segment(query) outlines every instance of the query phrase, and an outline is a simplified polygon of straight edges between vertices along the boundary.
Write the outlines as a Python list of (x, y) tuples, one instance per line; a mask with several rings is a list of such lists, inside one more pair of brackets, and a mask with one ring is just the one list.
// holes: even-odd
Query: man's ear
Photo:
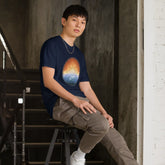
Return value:
[(61, 22), (62, 26), (65, 26), (66, 22), (66, 20), (63, 16), (61, 19)]

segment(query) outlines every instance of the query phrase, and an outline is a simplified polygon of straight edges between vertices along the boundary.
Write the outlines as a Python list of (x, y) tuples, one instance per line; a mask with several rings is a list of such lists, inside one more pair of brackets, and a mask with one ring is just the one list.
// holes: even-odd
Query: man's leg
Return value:
[(107, 121), (101, 114), (100, 116), (100, 112), (89, 114), (91, 113), (84, 114), (81, 110), (77, 108), (70, 102), (60, 98), (60, 99), (54, 108), (53, 113), (53, 118), (56, 120), (58, 120), (75, 127), (85, 131), (85, 132), (80, 142), (80, 149), (85, 153), (89, 153), (94, 147), (98, 142), (100, 142), (105, 135), (108, 131), (109, 130), (109, 126)]
[(109, 153), (114, 159), (117, 163), (119, 165), (138, 165), (137, 161), (135, 160), (133, 155), (129, 149), (124, 139), (120, 134), (115, 128), (109, 128), (109, 130), (107, 134), (105, 135), (101, 141), (101, 142), (106, 148)]
[(100, 113), (100, 112), (95, 113), (86, 115), (80, 112), (79, 116), (78, 114), (73, 117), (73, 122), (77, 127), (81, 128), (81, 125), (85, 124), (87, 121), (87, 128), (86, 126), (85, 132), (82, 138), (79, 146), (82, 152), (89, 153), (94, 147), (98, 142), (101, 142), (106, 148), (109, 153), (119, 165), (138, 165), (137, 161), (135, 160), (133, 155), (129, 149), (124, 139), (120, 134), (115, 128), (109, 128), (109, 126), (108, 122)]
[(88, 153), (94, 148), (96, 144), (100, 142), (105, 135), (109, 130), (109, 125), (107, 121), (98, 111), (95, 113), (90, 114), (90, 113), (85, 114), (81, 111), (74, 115), (73, 117), (71, 121), (71, 122), (73, 125), (74, 126), (85, 131), (85, 132), (82, 138), (81, 139), (79, 147), (80, 147), (81, 151), (85, 152), (83, 153)]
[(64, 122), (80, 129), (84, 130), (85, 132), (80, 142), (80, 144), (78, 150), (71, 154), (71, 165), (84, 165), (85, 163), (85, 154), (90, 152), (95, 146), (105, 135), (109, 129), (109, 126), (107, 121), (97, 110), (97, 113), (90, 114), (90, 113), (85, 114), (79, 109), (75, 107), (72, 103), (60, 98), (54, 108), (53, 113), (53, 117), (56, 121), (57, 120)]
[(56, 108), (55, 106), (53, 114), (54, 118), (54, 119), (59, 120), (76, 127), (85, 131), (85, 132), (80, 142), (80, 146), (79, 147), (81, 151), (85, 153), (89, 153), (95, 146), (95, 145), (101, 141), (102, 143), (107, 149), (109, 153), (116, 161), (119, 165), (137, 165), (137, 164), (132, 154), (129, 150), (122, 136), (115, 129), (109, 128), (109, 126), (108, 122), (105, 118), (105, 117), (100, 114), (100, 112), (90, 114), (90, 113), (85, 114), (80, 110), (79, 110), (71, 103), (62, 99), (60, 99), (60, 103)]

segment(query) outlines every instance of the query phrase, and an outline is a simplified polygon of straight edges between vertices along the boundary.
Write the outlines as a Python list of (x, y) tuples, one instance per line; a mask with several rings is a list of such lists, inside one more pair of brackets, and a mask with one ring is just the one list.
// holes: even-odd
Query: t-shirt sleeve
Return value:
[(56, 52), (56, 47), (52, 45), (52, 43), (48, 41), (46, 41), (43, 45), (41, 49), (40, 58), (41, 63), (41, 67), (45, 66), (53, 68), (56, 68), (56, 61), (57, 63), (56, 56), (57, 56), (55, 52)]
[(82, 66), (80, 70), (80, 77), (79, 81), (81, 82), (85, 81), (89, 81), (89, 79), (87, 71), (85, 59), (83, 54), (82, 62)]

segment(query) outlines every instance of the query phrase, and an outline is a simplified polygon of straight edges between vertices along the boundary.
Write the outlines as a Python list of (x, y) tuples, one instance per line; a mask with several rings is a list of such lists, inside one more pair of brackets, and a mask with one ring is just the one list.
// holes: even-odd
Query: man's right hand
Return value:
[(92, 112), (96, 113), (96, 109), (94, 108), (92, 104), (91, 105), (88, 101), (82, 100), (80, 100), (80, 99), (76, 97), (77, 98), (74, 98), (72, 102), (73, 102), (73, 103), (76, 107), (81, 109), (85, 115), (86, 114), (87, 114), (86, 110), (87, 111), (90, 113), (94, 113)]

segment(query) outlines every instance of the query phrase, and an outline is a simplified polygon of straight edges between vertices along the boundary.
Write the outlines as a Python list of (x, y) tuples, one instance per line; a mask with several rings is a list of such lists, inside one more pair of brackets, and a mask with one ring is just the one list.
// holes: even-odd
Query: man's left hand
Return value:
[(114, 128), (113, 118), (108, 114), (107, 113), (103, 113), (105, 114), (101, 114), (108, 120), (110, 127), (110, 128)]

